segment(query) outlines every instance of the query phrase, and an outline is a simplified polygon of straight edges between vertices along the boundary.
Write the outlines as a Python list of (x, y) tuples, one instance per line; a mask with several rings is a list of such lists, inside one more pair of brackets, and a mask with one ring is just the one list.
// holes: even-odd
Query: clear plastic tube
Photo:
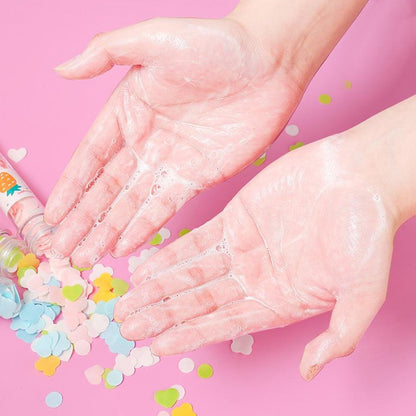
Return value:
[(51, 237), (53, 228), (45, 223), (43, 218), (44, 210), (43, 206), (27, 185), (18, 174), (11, 166), (4, 156), (0, 152), (0, 207), (3, 211), (13, 222), (16, 226), (18, 232), (25, 241), (31, 252), (39, 256), (46, 253), (50, 248)]
[(9, 277), (13, 276), (16, 272), (18, 267), (19, 262), (29, 251), (23, 241), (11, 236), (10, 236), (8, 232), (4, 230), (0, 230), (0, 276), (5, 276)]

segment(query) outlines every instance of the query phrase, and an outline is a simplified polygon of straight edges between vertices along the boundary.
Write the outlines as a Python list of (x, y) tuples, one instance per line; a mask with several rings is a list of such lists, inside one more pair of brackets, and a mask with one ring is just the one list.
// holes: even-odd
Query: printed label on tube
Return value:
[(17, 202), (27, 197), (33, 196), (33, 194), (29, 188), (19, 175), (18, 175), (10, 165), (5, 158), (0, 155), (0, 207), (6, 215), (7, 215), (11, 207)]

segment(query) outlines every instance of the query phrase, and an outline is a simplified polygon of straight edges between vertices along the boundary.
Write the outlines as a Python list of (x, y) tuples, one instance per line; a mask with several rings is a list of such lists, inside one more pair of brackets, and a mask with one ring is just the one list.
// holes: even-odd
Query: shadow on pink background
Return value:
[[(228, 342), (188, 354), (198, 364), (209, 361), (216, 372), (210, 380), (202, 380), (195, 373), (183, 374), (177, 368), (178, 357), (164, 358), (157, 366), (139, 370), (113, 391), (89, 385), (82, 373), (85, 369), (94, 364), (112, 367), (115, 358), (99, 340), (88, 357), (75, 357), (68, 363), (63, 363), (53, 378), (46, 378), (35, 370), (36, 354), (8, 328), (10, 322), (0, 321), (0, 414), (9, 416), (30, 414), (39, 415), (156, 415), (162, 409), (153, 400), (153, 392), (180, 383), (187, 389), (184, 401), (192, 403), (198, 416), (305, 415), (416, 415), (415, 379), (416, 367), (416, 221), (412, 220), (397, 233), (388, 297), (384, 306), (352, 356), (332, 363), (311, 383), (303, 382), (297, 370), (305, 344), (328, 325), (328, 314), (282, 329), (256, 334), (253, 354), (247, 357), (231, 353)], [(237, 0), (120, 0), (24, 1), (2, 2), (0, 16), (1, 59), (0, 76), (0, 150), (5, 153), (11, 148), (27, 147), (29, 155), (15, 166), (44, 202), (74, 150), (127, 68), (117, 68), (97, 79), (75, 82), (60, 80), (51, 68), (82, 50), (95, 33), (134, 23), (150, 17), (167, 16), (221, 17), (235, 6)], [(236, 177), (194, 199), (168, 225), (174, 239), (181, 228), (198, 226), (220, 211), (231, 197), (262, 168), (283, 154), (297, 141), (310, 142), (347, 128), (416, 92), (416, 3), (411, 0), (371, 0), (316, 76), (290, 123), (300, 126), (300, 134), (295, 138), (283, 133), (268, 152), (266, 163), (259, 167), (251, 166)], [(64, 401), (59, 409), (48, 409), (43, 401), (46, 394), (54, 389), (63, 393)], [(128, 280), (127, 259), (116, 261), (107, 258), (103, 263), (113, 265), (118, 276)], [(334, 98), (330, 105), (319, 104), (318, 97), (325, 92)], [(0, 218), (0, 226), (12, 227), (5, 218)], [(352, 89), (345, 89), (344, 80), (352, 81)]]

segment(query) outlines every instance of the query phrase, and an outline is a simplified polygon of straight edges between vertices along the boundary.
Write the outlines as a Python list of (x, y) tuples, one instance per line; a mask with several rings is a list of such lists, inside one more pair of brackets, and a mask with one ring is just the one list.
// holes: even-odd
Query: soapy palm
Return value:
[(197, 193), (233, 175), (259, 156), (274, 140), (294, 109), (302, 93), (285, 69), (277, 65), (268, 52), (264, 49), (236, 23), (230, 20), (156, 19), (96, 37), (82, 55), (59, 72), (67, 78), (88, 78), (104, 72), (116, 63), (133, 65), (115, 91), (70, 162), (51, 196), (46, 208), (46, 220), (55, 225), (63, 220), (54, 238), (54, 249), (64, 255), (71, 255), (75, 264), (85, 266), (93, 264), (110, 249), (115, 256), (128, 255), (161, 227), (183, 204)]
[(132, 340), (157, 336), (152, 347), (157, 354), (172, 354), (194, 349), (206, 344), (231, 339), (243, 334), (286, 325), (333, 309), (330, 327), (306, 347), (301, 366), (302, 375), (309, 380), (331, 359), (351, 353), (383, 303), (386, 293), (394, 232), (392, 218), (383, 201), (382, 191), (369, 181), (366, 171), (357, 173), (354, 163), (358, 149), (352, 150), (343, 138), (330, 138), (291, 153), (267, 168), (238, 193), (220, 215), (158, 252), (137, 269), (132, 279), (138, 286), (116, 305), (115, 317), (122, 321), (122, 334)]

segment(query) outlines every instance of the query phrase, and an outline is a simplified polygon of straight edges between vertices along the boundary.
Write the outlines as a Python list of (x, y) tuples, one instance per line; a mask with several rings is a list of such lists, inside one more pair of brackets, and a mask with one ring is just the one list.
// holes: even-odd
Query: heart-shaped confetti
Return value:
[(113, 293), (117, 296), (121, 296), (125, 294), (128, 290), (129, 288), (129, 284), (123, 280), (122, 279), (114, 278), (113, 278), (111, 282), (112, 290), (113, 288)]
[(82, 295), (84, 289), (83, 288), (80, 284), (76, 284), (72, 286), (64, 286), (62, 289), (62, 293), (65, 298), (69, 300), (74, 302), (75, 301)]
[(193, 410), (192, 405), (189, 403), (183, 403), (182, 405), (177, 407), (172, 410), (172, 416), (197, 416)]
[(231, 346), (231, 350), (236, 353), (240, 353), (244, 355), (250, 355), (252, 351), (252, 348), (254, 341), (253, 337), (250, 335), (244, 335), (242, 336), (237, 338), (232, 341)]
[(22, 148), (16, 149), (9, 149), (7, 154), (9, 158), (10, 159), (14, 162), (16, 163), (22, 160), (26, 157), (27, 153), (27, 149), (23, 147)]
[(97, 365), (95, 365), (85, 370), (85, 372), (84, 373), (89, 383), (93, 385), (98, 385), (101, 383), (104, 370), (101, 366)]
[(156, 391), (154, 395), (154, 399), (157, 403), (166, 408), (170, 408), (174, 406), (177, 401), (179, 397), (179, 393), (176, 389), (172, 388), (168, 388), (170, 389)]

